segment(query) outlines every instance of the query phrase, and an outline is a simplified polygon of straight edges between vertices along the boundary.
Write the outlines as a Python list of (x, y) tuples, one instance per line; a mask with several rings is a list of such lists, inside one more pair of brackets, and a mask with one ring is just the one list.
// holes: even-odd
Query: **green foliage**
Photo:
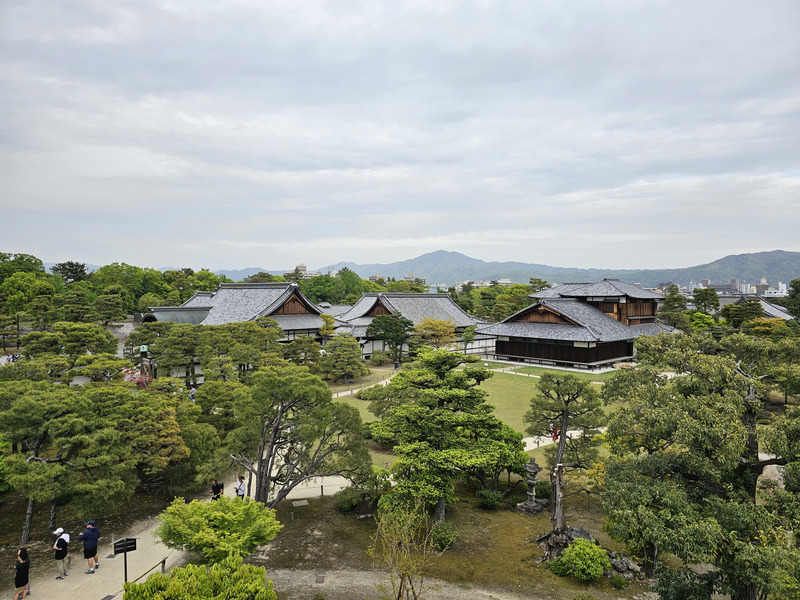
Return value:
[(155, 573), (151, 575), (142, 583), (125, 582), (123, 600), (224, 600), (277, 600), (277, 596), (272, 587), (272, 581), (266, 579), (265, 568), (242, 564), (242, 557), (230, 556), (208, 568), (204, 565), (189, 565), (172, 569), (168, 574)]
[(659, 600), (711, 600), (713, 590), (707, 579), (688, 569), (674, 570), (665, 570), (659, 573), (654, 589), (659, 595)]
[(572, 600), (597, 600), (595, 596), (589, 593), (579, 593), (572, 598)]
[(258, 502), (222, 496), (219, 500), (211, 502), (202, 502), (194, 500), (186, 505), (183, 498), (176, 498), (170, 506), (160, 515), (160, 523), (155, 533), (168, 547), (184, 549), (201, 554), (207, 560), (213, 563), (223, 562), (229, 555), (243, 557), (249, 555), (257, 546), (265, 544), (273, 539), (283, 527), (275, 518), (275, 511)]
[(762, 404), (769, 388), (764, 384), (776, 375), (777, 367), (786, 364), (791, 351), (784, 353), (782, 345), (736, 333), (717, 342), (709, 335), (662, 335), (636, 340), (639, 361), (679, 374), (668, 379), (653, 371), (621, 371), (603, 387), (604, 400), (623, 405), (611, 418), (606, 436), (613, 454), (606, 464), (604, 503), (609, 533), (646, 557), (645, 571), (651, 570), (657, 553), (671, 552), (687, 563), (710, 562), (716, 568), (709, 573), (716, 591), (751, 589), (766, 593), (774, 584), (775, 566), (796, 559), (794, 550), (785, 546), (785, 529), (796, 529), (798, 496), (790, 487), (759, 499), (758, 480), (767, 464), (786, 464), (789, 473), (800, 456), (800, 433), (793, 414), (770, 415)]
[(363, 491), (353, 486), (348, 486), (338, 491), (333, 495), (338, 509), (344, 512), (350, 512), (355, 510), (362, 497)]
[(381, 366), (387, 363), (391, 360), (389, 353), (381, 351), (376, 351), (371, 354), (369, 361), (371, 365), (377, 366)]
[[(520, 472), (527, 458), (520, 455), (522, 437), (493, 416), (491, 406), (486, 403), (486, 393), (477, 386), (493, 374), (481, 366), (472, 366), (478, 359), (441, 349), (426, 348), (421, 351), (417, 362), (397, 374), (384, 389), (374, 391), (370, 411), (380, 413), (382, 419), (371, 427), (376, 440), (383, 442), (393, 440), (399, 443), (395, 449), (398, 459), (392, 467), (398, 483), (394, 495), (407, 500), (437, 506), (437, 520), (443, 519), (447, 502), (452, 498), (454, 477), (459, 472), (478, 479), (486, 489), (497, 489), (501, 472), (508, 470)], [(465, 368), (455, 369), (464, 363)]]
[(444, 551), (450, 548), (455, 543), (458, 538), (458, 532), (453, 524), (446, 522), (438, 522), (433, 528), (431, 534), (432, 542), (439, 551)]
[(693, 292), (693, 302), (697, 310), (703, 313), (710, 315), (718, 311), (720, 306), (718, 294), (714, 288), (696, 288)]
[(402, 346), (410, 336), (414, 326), (412, 321), (399, 315), (379, 315), (373, 319), (366, 329), (366, 337), (369, 339), (383, 340), (389, 348), (393, 359), (400, 360), (402, 356)]
[(330, 339), (325, 347), (325, 354), (320, 363), (320, 371), (328, 378), (338, 381), (343, 379), (346, 381), (366, 375), (370, 372), (362, 357), (361, 347), (356, 339), (348, 334), (339, 334)]
[(614, 589), (624, 589), (628, 586), (629, 582), (626, 578), (620, 575), (616, 574), (612, 574), (610, 578), (610, 583)]
[(256, 372), (250, 393), (236, 398), (233, 405), (237, 426), (226, 438), (225, 443), (228, 452), (240, 466), (254, 475), (256, 481), (254, 498), (275, 507), (289, 492), (302, 482), (321, 473), (340, 474), (356, 480), (368, 478), (372, 475), (371, 461), (361, 434), (361, 422), (358, 410), (346, 404), (332, 401), (331, 391), (319, 377), (312, 374), (304, 367), (277, 363)]
[(483, 489), (476, 491), (476, 495), (481, 501), (479, 507), (490, 510), (495, 510), (501, 506), (503, 498), (503, 493), (498, 490)]
[(600, 578), (606, 570), (611, 568), (610, 561), (606, 552), (603, 548), (587, 540), (578, 538), (556, 559), (547, 564), (556, 575), (563, 576), (572, 576), (582, 581), (590, 581)]
[(544, 480), (538, 480), (535, 485), (535, 492), (536, 498), (549, 499), (552, 493), (552, 486), (550, 481)]

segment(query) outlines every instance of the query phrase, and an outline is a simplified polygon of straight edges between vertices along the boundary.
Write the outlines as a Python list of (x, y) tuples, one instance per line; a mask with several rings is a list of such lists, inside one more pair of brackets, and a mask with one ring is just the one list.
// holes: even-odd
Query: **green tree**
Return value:
[(62, 336), (63, 353), (74, 359), (83, 354), (98, 354), (102, 353), (115, 354), (118, 344), (117, 339), (106, 329), (96, 324), (59, 322), (52, 325), (54, 332)]
[(81, 263), (74, 261), (65, 261), (67, 262), (57, 263), (51, 267), (51, 272), (61, 277), (65, 284), (76, 281), (82, 281), (88, 279), (89, 275), (85, 263)]
[(243, 558), (251, 553), (257, 546), (265, 544), (275, 538), (282, 528), (281, 524), (277, 521), (274, 510), (259, 502), (245, 501), (224, 496), (213, 502), (202, 502), (195, 500), (187, 504), (183, 498), (176, 498), (172, 503), (159, 517), (160, 523), (155, 533), (168, 547), (185, 549), (203, 555), (204, 559), (212, 563), (219, 563), (231, 555)]
[(142, 583), (128, 582), (124, 584), (124, 600), (150, 600), (157, 598), (164, 600), (277, 600), (277, 596), (272, 587), (272, 580), (267, 580), (265, 568), (242, 564), (241, 557), (232, 556), (212, 565), (209, 569), (203, 565), (189, 565), (172, 569), (168, 574), (156, 573), (151, 575)]
[(552, 450), (548, 446), (548, 459), (552, 466), (550, 474), (551, 490), (552, 531), (548, 540), (547, 558), (552, 559), (563, 549), (563, 535), (566, 530), (564, 508), (564, 498), (566, 494), (564, 473), (585, 472), (598, 458), (599, 428), (605, 419), (600, 400), (589, 382), (569, 374), (557, 375), (546, 373), (539, 379), (537, 395), (531, 400), (530, 408), (523, 420), (528, 424), (527, 433), (533, 436), (551, 435), (553, 427), (557, 429), (557, 443)]
[(36, 274), (45, 274), (46, 272), (42, 261), (36, 257), (28, 254), (20, 253), (15, 254), (0, 252), (0, 286), (9, 277), (16, 273), (20, 272)]
[(789, 313), (793, 316), (795, 320), (800, 321), (800, 278), (791, 280), (788, 289), (788, 296), (785, 298), (783, 303)]
[(373, 319), (367, 327), (365, 335), (369, 339), (375, 339), (384, 341), (390, 350), (392, 357), (395, 361), (400, 361), (402, 357), (402, 347), (406, 341), (410, 336), (414, 326), (412, 321), (400, 315), (379, 315)]
[(333, 403), (330, 391), (323, 381), (303, 367), (276, 364), (261, 369), (255, 374), (251, 394), (244, 398), (237, 398), (234, 409), (238, 427), (225, 440), (232, 459), (255, 477), (255, 500), (274, 507), (298, 485), (309, 478), (337, 474), (355, 479), (367, 477), (371, 474), (371, 460), (361, 435), (361, 421), (356, 408), (340, 403)]
[(74, 366), (69, 372), (69, 377), (86, 376), (90, 381), (103, 383), (107, 385), (116, 379), (121, 379), (125, 371), (132, 368), (133, 364), (127, 360), (118, 358), (113, 354), (105, 354), (83, 355), (77, 357)]
[(448, 348), (455, 343), (456, 336), (455, 332), (456, 328), (455, 323), (450, 319), (446, 320), (436, 319), (427, 317), (414, 326), (414, 335), (437, 349), (440, 348)]
[(320, 370), (326, 377), (336, 381), (342, 380), (346, 381), (367, 375), (369, 371), (363, 358), (361, 348), (357, 340), (349, 334), (339, 334), (330, 339), (325, 347), (325, 353), (320, 363)]
[(724, 306), (721, 311), (722, 316), (732, 327), (739, 328), (745, 323), (765, 315), (759, 298), (745, 298), (740, 302)]
[(262, 271), (244, 278), (243, 283), (259, 283), (282, 282), (286, 280), (281, 276), (268, 273)]
[(321, 345), (309, 336), (298, 336), (294, 340), (283, 346), (283, 357), (289, 362), (298, 366), (304, 366), (308, 368), (310, 372), (316, 374), (320, 372), (321, 350)]
[(612, 533), (636, 548), (647, 550), (652, 563), (659, 552), (671, 552), (687, 563), (710, 562), (716, 568), (709, 574), (716, 592), (730, 594), (734, 600), (755, 600), (760, 593), (768, 593), (785, 573), (774, 566), (798, 561), (797, 548), (786, 546), (784, 530), (798, 528), (797, 490), (790, 481), (782, 493), (774, 493), (763, 502), (758, 501), (758, 478), (768, 465), (785, 464), (790, 473), (800, 458), (800, 431), (793, 413), (773, 418), (763, 430), (756, 427), (758, 419), (764, 418), (765, 379), (770, 377), (776, 355), (772, 343), (737, 334), (716, 342), (708, 335), (661, 335), (637, 340), (638, 361), (677, 373), (672, 379), (648, 372), (623, 371), (603, 387), (604, 400), (623, 404), (612, 416), (607, 433), (613, 455), (607, 471), (605, 504)]
[(388, 582), (382, 582), (378, 587), (385, 597), (396, 600), (423, 598), (425, 570), (431, 560), (440, 554), (433, 539), (433, 533), (436, 526), (431, 520), (425, 506), (418, 503), (412, 506), (390, 501), (392, 499), (387, 496), (381, 499), (376, 525), (376, 533), (368, 552), (372, 557), (384, 565), (388, 575)]
[(516, 470), (528, 459), (527, 454), (520, 464), (521, 436), (514, 434), (492, 415), (493, 407), (486, 402), (486, 392), (477, 386), (493, 374), (488, 369), (474, 365), (478, 357), (428, 347), (422, 350), (412, 367), (399, 372), (380, 393), (386, 397), (371, 403), (370, 410), (381, 415), (381, 419), (370, 428), (377, 441), (398, 443), (394, 450), (399, 457), (392, 468), (398, 483), (394, 494), (412, 505), (418, 501), (435, 508), (436, 522), (444, 520), (447, 503), (452, 500), (454, 478), (460, 474), (477, 477), (487, 487), (492, 487), (497, 480), (496, 473), (505, 469)]
[(712, 315), (718, 311), (720, 305), (718, 295), (715, 288), (695, 288), (693, 292), (693, 302), (697, 310), (706, 314)]

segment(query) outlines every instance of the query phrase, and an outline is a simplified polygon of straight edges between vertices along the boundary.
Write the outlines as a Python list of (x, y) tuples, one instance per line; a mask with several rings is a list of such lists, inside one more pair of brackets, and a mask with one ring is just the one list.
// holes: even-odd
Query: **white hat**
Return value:
[(58, 535), (62, 534), (64, 531), (64, 529), (60, 527), (53, 532), (53, 534)]

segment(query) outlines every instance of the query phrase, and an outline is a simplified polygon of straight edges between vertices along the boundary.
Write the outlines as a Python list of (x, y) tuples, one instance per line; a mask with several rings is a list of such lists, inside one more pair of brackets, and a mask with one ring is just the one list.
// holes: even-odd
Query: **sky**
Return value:
[(76, 261), (99, 265), (120, 262), (146, 267), (186, 267), (215, 269), (321, 267), (339, 262), (388, 263), (443, 249), (488, 261), (515, 261), (579, 268), (679, 268), (706, 263), (727, 255), (774, 250), (800, 251), (800, 1), (705, 0), (700, 2), (647, 0), (360, 1), (356, 0), (0, 0), (0, 251), (31, 253), (46, 262)]

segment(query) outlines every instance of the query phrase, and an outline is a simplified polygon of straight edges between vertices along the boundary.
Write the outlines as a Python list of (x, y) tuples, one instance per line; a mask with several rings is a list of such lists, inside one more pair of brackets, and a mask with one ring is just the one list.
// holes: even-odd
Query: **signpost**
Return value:
[(124, 554), (124, 581), (128, 582), (127, 565), (127, 553), (130, 551), (135, 551), (137, 548), (137, 538), (122, 538), (113, 542), (113, 546), (115, 555), (122, 553)]

